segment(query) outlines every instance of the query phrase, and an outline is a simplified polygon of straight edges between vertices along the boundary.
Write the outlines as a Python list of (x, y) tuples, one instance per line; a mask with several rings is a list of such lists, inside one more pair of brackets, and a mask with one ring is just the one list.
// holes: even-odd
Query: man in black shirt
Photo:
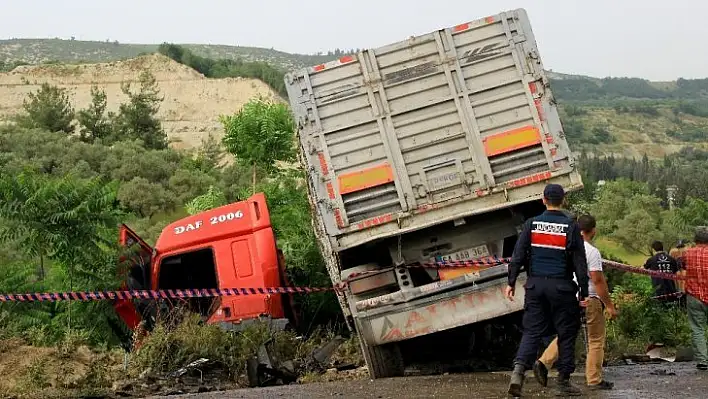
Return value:
[[(664, 251), (663, 243), (659, 241), (654, 241), (652, 244), (654, 255), (647, 260), (644, 266), (645, 269), (664, 273), (675, 274), (679, 269), (678, 261)], [(654, 291), (656, 296), (660, 296), (676, 294), (677, 290), (674, 280), (653, 277), (651, 278)], [(672, 302), (677, 298), (671, 297), (659, 298), (663, 302)]]

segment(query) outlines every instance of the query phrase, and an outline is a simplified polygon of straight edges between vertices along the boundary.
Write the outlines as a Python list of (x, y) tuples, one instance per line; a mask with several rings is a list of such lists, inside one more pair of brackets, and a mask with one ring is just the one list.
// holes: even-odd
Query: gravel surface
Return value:
[[(330, 398), (334, 397), (347, 398), (373, 398), (377, 399), (400, 398), (496, 398), (507, 397), (506, 392), (510, 372), (499, 372), (497, 373), (477, 373), (383, 379), (373, 381), (366, 379), (361, 380), (284, 386), (253, 389), (249, 389), (180, 396), (191, 398), (207, 399), (230, 398)], [(708, 372), (697, 371), (693, 363), (661, 363), (627, 366), (606, 367), (605, 378), (616, 383), (614, 391), (595, 392), (585, 391), (585, 398), (708, 398)], [(543, 388), (533, 379), (533, 375), (529, 371), (524, 389), (524, 397), (551, 397), (555, 395), (553, 373), (549, 379), (549, 388)], [(576, 372), (572, 379), (578, 384), (583, 384), (583, 374)]]

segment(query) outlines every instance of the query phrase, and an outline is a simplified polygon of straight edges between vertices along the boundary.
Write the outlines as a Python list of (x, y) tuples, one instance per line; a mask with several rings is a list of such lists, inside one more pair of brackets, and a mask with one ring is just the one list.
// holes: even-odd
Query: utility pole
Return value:
[(672, 211), (675, 207), (675, 195), (678, 189), (678, 187), (674, 185), (670, 185), (672, 186), (667, 186), (666, 191), (667, 189), (667, 197), (669, 208)]

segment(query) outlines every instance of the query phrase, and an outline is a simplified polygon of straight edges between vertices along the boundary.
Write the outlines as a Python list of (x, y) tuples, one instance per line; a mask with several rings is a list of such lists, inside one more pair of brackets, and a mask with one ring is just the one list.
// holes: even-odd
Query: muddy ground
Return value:
[[(286, 386), (255, 389), (248, 389), (181, 396), (181, 397), (203, 399), (238, 398), (330, 398), (334, 397), (349, 398), (374, 398), (378, 399), (409, 398), (500, 398), (507, 397), (506, 390), (509, 379), (509, 372), (479, 373), (384, 379), (374, 381), (366, 379), (361, 380)], [(606, 378), (616, 383), (615, 390), (596, 393), (586, 392), (585, 398), (703, 398), (708, 397), (708, 372), (698, 372), (693, 363), (660, 363), (639, 365), (607, 367)], [(529, 372), (524, 397), (551, 397), (555, 394), (553, 380), (549, 381), (549, 387), (544, 389), (533, 378)], [(583, 384), (583, 374), (577, 373), (572, 377), (576, 383)]]

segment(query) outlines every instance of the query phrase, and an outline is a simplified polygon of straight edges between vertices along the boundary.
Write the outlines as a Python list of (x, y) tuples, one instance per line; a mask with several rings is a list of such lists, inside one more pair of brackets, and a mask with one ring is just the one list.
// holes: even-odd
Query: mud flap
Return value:
[(365, 341), (360, 339), (363, 354), (364, 354), (370, 377), (373, 379), (395, 377), (403, 376), (405, 367), (403, 357), (399, 345), (395, 343), (374, 346), (366, 344)]
[(405, 366), (402, 353), (398, 343), (392, 343), (381, 345), (373, 345), (366, 342), (362, 335), (362, 329), (360, 321), (355, 319), (355, 326), (359, 335), (359, 340), (361, 347), (370, 376), (373, 379), (403, 376)]

